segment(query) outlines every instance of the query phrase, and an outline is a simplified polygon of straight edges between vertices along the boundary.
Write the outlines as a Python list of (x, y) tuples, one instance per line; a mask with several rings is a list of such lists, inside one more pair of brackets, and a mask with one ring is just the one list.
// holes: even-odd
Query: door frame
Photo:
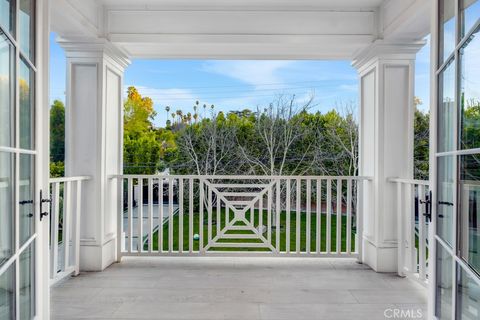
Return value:
[[(50, 154), (49, 147), (49, 111), (50, 107), (49, 98), (49, 45), (50, 23), (50, 0), (36, 0), (36, 34), (35, 38), (37, 70), (35, 81), (36, 89), (35, 93), (36, 113), (36, 137), (35, 141), (37, 149), (36, 174), (36, 195), (39, 195), (42, 189), (44, 195), (49, 195), (49, 158)], [(38, 197), (36, 205), (36, 227), (37, 237), (36, 241), (35, 282), (36, 319), (50, 319), (49, 252), (49, 231), (50, 225), (48, 216), (40, 221), (40, 213), (50, 210), (48, 202), (43, 204)]]

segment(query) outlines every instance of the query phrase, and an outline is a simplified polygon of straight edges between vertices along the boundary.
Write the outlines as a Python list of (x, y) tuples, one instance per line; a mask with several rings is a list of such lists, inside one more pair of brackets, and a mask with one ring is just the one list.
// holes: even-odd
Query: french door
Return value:
[[(44, 318), (45, 300), (45, 281), (40, 263), (43, 250), (42, 237), (46, 219), (40, 220), (41, 204), (39, 194), (45, 179), (40, 167), (45, 165), (40, 156), (44, 154), (45, 147), (41, 140), (43, 127), (40, 123), (41, 118), (38, 100), (38, 69), (37, 64), (39, 55), (36, 50), (37, 36), (37, 4), (35, 0), (0, 0), (0, 319), (21, 319)], [(49, 209), (44, 203), (43, 209)]]
[(434, 246), (432, 297), (434, 301), (432, 311), (437, 319), (480, 319), (480, 0), (437, 0), (437, 24), (433, 34), (437, 51), (436, 72), (437, 104), (436, 113), (436, 136), (434, 140), (434, 151), (433, 164), (436, 174), (434, 178), (436, 203)]

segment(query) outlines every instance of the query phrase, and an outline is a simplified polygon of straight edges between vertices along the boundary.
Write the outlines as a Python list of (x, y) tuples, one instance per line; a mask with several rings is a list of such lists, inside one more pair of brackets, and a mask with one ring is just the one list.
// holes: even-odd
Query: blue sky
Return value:
[[(312, 95), (314, 96), (312, 111), (326, 112), (343, 103), (358, 102), (358, 77), (355, 69), (350, 65), (350, 61), (261, 61), (195, 60), (134, 60), (126, 70), (124, 82), (125, 88), (132, 85), (138, 88), (141, 94), (152, 97), (158, 115), (155, 120), (156, 125), (164, 125), (167, 118), (165, 106), (170, 106), (171, 112), (180, 109), (185, 113), (193, 111), (193, 106), (196, 100), (208, 105), (214, 104), (217, 111), (241, 110), (248, 107), (253, 110), (267, 106), (279, 95), (296, 95), (300, 103)], [(65, 58), (62, 49), (56, 44), (52, 34), (51, 43), (51, 100), (58, 99), (65, 101)], [(416, 64), (416, 95), (420, 97), (425, 104), (421, 108), (428, 109), (429, 82), (428, 73), (429, 48), (426, 47), (419, 52)]]

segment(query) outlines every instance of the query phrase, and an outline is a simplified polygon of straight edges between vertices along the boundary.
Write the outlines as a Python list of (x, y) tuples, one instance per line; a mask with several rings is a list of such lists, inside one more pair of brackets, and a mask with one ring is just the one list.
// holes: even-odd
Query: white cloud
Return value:
[(357, 84), (343, 84), (339, 86), (339, 89), (342, 90), (354, 92), (357, 92), (359, 88), (359, 85)]
[(295, 63), (294, 61), (207, 61), (203, 67), (203, 71), (214, 73), (229, 77), (257, 87), (269, 83), (282, 83), (284, 82), (283, 78), (279, 75), (279, 71), (288, 67)]

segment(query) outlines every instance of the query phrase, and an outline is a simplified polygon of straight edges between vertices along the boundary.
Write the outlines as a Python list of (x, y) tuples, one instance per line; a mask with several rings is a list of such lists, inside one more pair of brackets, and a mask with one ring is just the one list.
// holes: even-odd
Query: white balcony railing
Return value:
[(49, 180), (50, 186), (51, 201), (50, 212), (50, 282), (53, 284), (71, 274), (78, 275), (79, 271), (80, 251), (80, 228), (82, 208), (81, 209), (82, 184), (91, 178), (82, 176), (80, 177), (72, 177), (54, 178)]
[(366, 190), (368, 177), (289, 176), (207, 176), (151, 175), (119, 175), (113, 177), (121, 194), (118, 230), (119, 256), (163, 255), (245, 254), (249, 253), (274, 255), (331, 256), (359, 257), (362, 249), (361, 241), (363, 214), (357, 201)]
[(397, 192), (396, 201), (397, 230), (399, 247), (398, 254), (398, 274), (401, 276), (412, 276), (424, 283), (428, 282), (427, 276), (429, 248), (428, 238), (430, 222), (427, 216), (427, 212), (431, 212), (429, 181), (393, 178), (388, 181), (395, 184)]

